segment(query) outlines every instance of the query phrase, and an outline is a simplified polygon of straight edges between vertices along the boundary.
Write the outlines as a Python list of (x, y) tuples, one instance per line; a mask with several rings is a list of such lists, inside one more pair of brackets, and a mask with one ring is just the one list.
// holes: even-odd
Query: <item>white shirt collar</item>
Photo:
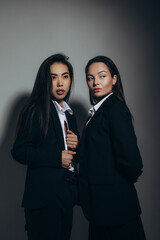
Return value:
[(89, 116), (93, 116), (94, 114), (99, 108), (102, 104), (109, 96), (113, 94), (113, 92), (112, 92), (105, 97), (99, 102), (95, 105), (89, 110)]
[(73, 111), (72, 110), (69, 106), (65, 101), (62, 102), (63, 106), (63, 107), (60, 106), (57, 102), (57, 101), (52, 100), (55, 106), (57, 111), (60, 112), (65, 113), (63, 112), (67, 111), (72, 115), (73, 115)]

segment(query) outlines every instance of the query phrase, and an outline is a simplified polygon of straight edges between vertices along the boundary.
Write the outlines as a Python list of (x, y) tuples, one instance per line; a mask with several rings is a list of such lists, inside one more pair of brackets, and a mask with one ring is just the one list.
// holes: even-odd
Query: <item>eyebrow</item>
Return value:
[[(107, 71), (103, 70), (97, 73), (98, 74), (99, 74), (103, 72), (107, 73)], [(94, 76), (91, 74), (86, 74), (89, 76)]]
[[(65, 72), (61, 74), (62, 76), (68, 74), (69, 76), (69, 72)], [(55, 73), (51, 73), (51, 75), (57, 76), (59, 75)]]
[(99, 74), (103, 72), (108, 73), (104, 70), (101, 71), (97, 73)]

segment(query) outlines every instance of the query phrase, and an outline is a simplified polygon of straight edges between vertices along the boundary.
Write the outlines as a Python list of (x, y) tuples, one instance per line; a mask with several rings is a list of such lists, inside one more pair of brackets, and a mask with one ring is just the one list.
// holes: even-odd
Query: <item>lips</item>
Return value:
[(55, 92), (59, 95), (62, 95), (65, 91), (63, 89), (59, 89)]
[(93, 91), (95, 93), (100, 92), (102, 90), (99, 88), (94, 88)]

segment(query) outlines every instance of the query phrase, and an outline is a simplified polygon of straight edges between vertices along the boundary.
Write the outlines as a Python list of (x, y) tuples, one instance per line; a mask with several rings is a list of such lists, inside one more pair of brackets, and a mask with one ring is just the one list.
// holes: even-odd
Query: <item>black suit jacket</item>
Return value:
[[(28, 166), (26, 178), (25, 189), (22, 203), (22, 207), (27, 208), (39, 208), (47, 205), (51, 200), (53, 204), (56, 197), (63, 198), (64, 191), (66, 191), (65, 184), (65, 176), (67, 169), (62, 168), (61, 161), (62, 150), (65, 150), (63, 135), (59, 118), (57, 112), (53, 103), (51, 101), (49, 126), (47, 135), (45, 139), (43, 139), (38, 121), (39, 115), (37, 110), (33, 117), (33, 121), (32, 126), (29, 132), (29, 120), (27, 125), (22, 124), (12, 149), (11, 153), (14, 159), (19, 162)], [(75, 134), (79, 136), (77, 128), (76, 120), (74, 116), (67, 113), (66, 114), (70, 130), (72, 130)], [(76, 164), (76, 159), (74, 158), (73, 160), (75, 171), (77, 171)]]
[(121, 224), (134, 217), (138, 216), (141, 212), (137, 195), (134, 185), (134, 183), (141, 174), (143, 165), (139, 150), (137, 146), (137, 141), (132, 123), (132, 120), (130, 112), (125, 104), (118, 99), (113, 93), (112, 95), (105, 100), (86, 126), (82, 136), (79, 150), (80, 158), (80, 170), (79, 174), (80, 192), (80, 200), (84, 214), (89, 220), (101, 225), (113, 226)]

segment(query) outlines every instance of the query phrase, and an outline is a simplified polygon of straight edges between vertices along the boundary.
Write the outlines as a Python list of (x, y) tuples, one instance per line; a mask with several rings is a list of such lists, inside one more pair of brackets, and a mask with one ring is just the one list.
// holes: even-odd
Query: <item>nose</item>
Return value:
[(95, 86), (99, 84), (99, 80), (97, 75), (94, 79), (93, 84)]
[(61, 77), (59, 77), (58, 80), (57, 85), (59, 86), (63, 86), (63, 82)]

